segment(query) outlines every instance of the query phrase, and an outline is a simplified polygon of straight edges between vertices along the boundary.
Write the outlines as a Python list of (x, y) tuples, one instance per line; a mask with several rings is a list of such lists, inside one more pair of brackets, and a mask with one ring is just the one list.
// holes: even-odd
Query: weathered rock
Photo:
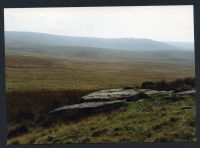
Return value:
[(190, 85), (184, 84), (182, 85), (180, 85), (173, 91), (177, 93), (178, 92), (187, 91), (192, 90), (192, 87)]
[[(97, 92), (91, 93), (81, 98), (81, 103), (71, 105), (67, 105), (62, 107), (60, 107), (49, 112), (51, 114), (62, 115), (60, 116), (68, 118), (73, 117), (78, 117), (78, 116), (82, 117), (87, 114), (89, 113), (104, 112), (120, 106), (125, 102), (128, 101), (134, 101), (144, 99), (151, 97), (153, 97), (153, 95), (158, 94), (163, 95), (165, 99), (172, 100), (178, 100), (183, 99), (189, 96), (190, 95), (195, 93), (195, 91), (190, 91), (175, 93), (172, 92), (174, 91), (162, 91), (147, 89), (136, 89), (132, 87), (127, 87), (123, 88), (115, 89), (110, 89), (102, 90)], [(160, 103), (156, 103), (157, 106)]]
[(141, 89), (139, 90), (149, 96), (151, 96), (157, 94), (164, 95), (168, 95), (172, 93), (172, 91), (162, 91), (147, 89)]
[(176, 100), (174, 101), (184, 99), (190, 97), (190, 96), (194, 96), (196, 92), (195, 90), (191, 90), (187, 91), (184, 91), (176, 93), (172, 93), (164, 97), (164, 99), (172, 100)]
[(56, 117), (59, 116), (67, 118), (74, 117), (83, 116), (89, 113), (102, 112), (104, 112), (108, 110), (112, 110), (114, 108), (121, 106), (124, 102), (136, 100), (149, 97), (148, 95), (143, 92), (139, 90), (133, 89), (132, 87), (128, 87), (130, 88), (112, 89), (103, 90), (96, 92), (92, 93), (82, 97), (81, 99), (82, 99), (81, 103), (71, 105), (67, 105), (53, 110), (48, 113), (52, 114), (56, 114)]
[(174, 94), (181, 96), (189, 95), (190, 96), (194, 96), (196, 92), (196, 90), (188, 90), (190, 91), (185, 91), (176, 93)]
[(145, 94), (147, 98), (147, 95), (144, 93), (136, 89), (106, 89), (108, 90), (103, 90), (96, 92), (92, 93), (82, 97), (83, 100), (86, 101), (102, 101), (119, 100), (123, 99), (130, 100), (135, 100), (145, 96)]
[(50, 112), (51, 113), (63, 110), (69, 110), (78, 109), (91, 108), (95, 108), (108, 105), (112, 105), (122, 103), (126, 101), (124, 100), (114, 100), (116, 101), (112, 101), (98, 102), (87, 102), (78, 104), (68, 105), (58, 108)]
[(115, 100), (113, 101), (96, 102), (88, 102), (77, 104), (71, 105), (67, 105), (53, 110), (48, 113), (52, 114), (59, 113), (61, 115), (66, 117), (66, 118), (82, 116), (86, 115), (90, 113), (103, 112), (114, 109), (114, 108), (119, 107), (125, 102), (127, 101), (125, 100)]

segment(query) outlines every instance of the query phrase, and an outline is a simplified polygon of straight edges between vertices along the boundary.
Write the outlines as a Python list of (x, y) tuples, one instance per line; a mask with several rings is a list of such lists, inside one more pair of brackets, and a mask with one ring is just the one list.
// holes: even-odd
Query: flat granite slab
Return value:
[(139, 95), (141, 92), (135, 89), (124, 89), (121, 88), (117, 89), (110, 89), (102, 90), (97, 92), (91, 93), (87, 95), (82, 97), (83, 100), (86, 101), (93, 101), (108, 100), (106, 101), (115, 100), (126, 99), (133, 98), (131, 99), (138, 98), (139, 96)]
[(147, 95), (151, 96), (157, 94), (164, 95), (168, 95), (172, 93), (174, 91), (162, 91), (147, 89), (139, 89), (139, 90)]
[(71, 110), (86, 109), (90, 109), (106, 106), (112, 106), (117, 104), (121, 104), (127, 101), (125, 100), (114, 100), (114, 101), (94, 102), (88, 102), (76, 104), (71, 105), (67, 105), (62, 107), (57, 108), (49, 112), (50, 113), (52, 113), (64, 110)]
[(187, 91), (186, 91), (175, 93), (177, 95), (195, 95), (196, 94), (196, 90), (189, 90)]
[(83, 102), (77, 103), (79, 104), (66, 105), (55, 109), (49, 112), (50, 113), (65, 112), (65, 115), (70, 116), (74, 116), (82, 111), (83, 113), (86, 112), (104, 111), (107, 109), (110, 109), (115, 108), (122, 105), (124, 102), (129, 101), (136, 101), (140, 99), (151, 97), (153, 97), (154, 94), (158, 94), (163, 95), (164, 100), (165, 99), (176, 100), (180, 100), (186, 98), (191, 95), (195, 95), (195, 90), (186, 91), (177, 93), (173, 93), (173, 91), (162, 91), (146, 89), (137, 89), (129, 87), (125, 89), (124, 88), (112, 89), (107, 89), (96, 92), (91, 93), (85, 96), (81, 97), (82, 101)]

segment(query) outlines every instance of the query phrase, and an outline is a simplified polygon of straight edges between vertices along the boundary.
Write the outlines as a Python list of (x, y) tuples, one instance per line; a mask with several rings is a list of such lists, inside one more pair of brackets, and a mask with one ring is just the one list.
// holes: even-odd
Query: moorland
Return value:
[[(163, 80), (167, 83), (179, 79), (190, 78), (194, 78), (194, 51), (169, 44), (146, 39), (110, 39), (67, 37), (34, 33), (10, 32), (6, 32), (6, 88), (7, 110), (8, 136), (8, 144), (12, 144), (39, 143), (43, 144), (50, 143), (82, 143), (133, 142), (144, 141), (148, 142), (187, 141), (195, 141), (196, 137), (195, 118), (195, 107), (184, 111), (182, 106), (195, 106), (195, 98), (191, 97), (178, 101), (171, 101), (162, 99), (161, 95), (157, 95), (152, 99), (148, 99), (141, 101), (128, 102), (123, 105), (119, 109), (79, 118), (72, 120), (63, 121), (63, 120), (56, 121), (47, 113), (51, 110), (64, 105), (78, 103), (81, 97), (95, 91), (113, 88), (120, 88), (126, 86), (131, 86), (140, 87), (143, 82), (147, 81), (151, 81), (155, 82)], [(155, 101), (160, 102), (157, 106)]]

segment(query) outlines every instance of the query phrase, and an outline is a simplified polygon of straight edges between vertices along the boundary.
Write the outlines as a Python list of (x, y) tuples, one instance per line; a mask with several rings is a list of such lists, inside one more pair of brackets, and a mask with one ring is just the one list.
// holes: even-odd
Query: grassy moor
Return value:
[(149, 81), (157, 82), (163, 80), (170, 82), (177, 79), (190, 77), (194, 77), (194, 65), (189, 63), (184, 65), (170, 62), (152, 62), (140, 61), (136, 62), (124, 61), (104, 61), (81, 59), (65, 59), (45, 57), (37, 57), (24, 54), (23, 55), (13, 54), (6, 54), (6, 77), (8, 130), (8, 144), (43, 143), (97, 143), (112, 142), (116, 143), (121, 142), (136, 142), (141, 141), (152, 142), (161, 141), (165, 142), (170, 141), (194, 141), (196, 136), (195, 127), (195, 107), (188, 110), (180, 109), (184, 106), (195, 105), (194, 96), (181, 101), (169, 101), (163, 100), (161, 96), (156, 96), (152, 99), (143, 100), (142, 102), (128, 102), (118, 109), (107, 112), (85, 116), (80, 116), (75, 119), (67, 120), (63, 117), (58, 120), (47, 113), (60, 106), (71, 104), (79, 103), (81, 97), (90, 93), (103, 89), (118, 88), (126, 86), (141, 86), (142, 82)]
[(4, 10), (5, 26), (4, 34), (5, 38), (6, 99), (7, 119), (7, 145), (31, 144), (72, 144), (93, 143), (97, 144), (104, 143), (159, 142), (197, 142), (196, 123), (196, 105), (195, 68), (193, 14), (193, 5), (185, 6), (141, 6), (93, 7), (25, 8), (9, 8)]

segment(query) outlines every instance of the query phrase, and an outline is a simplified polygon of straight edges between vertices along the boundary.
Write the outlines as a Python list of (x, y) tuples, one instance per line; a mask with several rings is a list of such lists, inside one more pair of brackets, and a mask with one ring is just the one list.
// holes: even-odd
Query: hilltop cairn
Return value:
[(127, 87), (115, 89), (107, 89), (96, 92), (91, 93), (81, 98), (81, 103), (63, 106), (55, 109), (49, 112), (51, 114), (55, 114), (59, 113), (59, 114), (63, 113), (66, 117), (67, 118), (75, 116), (77, 116), (77, 114), (83, 115), (88, 113), (103, 112), (122, 106), (125, 102), (130, 101), (135, 101), (143, 99), (147, 99), (152, 97), (156, 94), (162, 95), (164, 99), (175, 99), (173, 98), (180, 99), (185, 98), (191, 95), (195, 95), (195, 90), (191, 90), (183, 92), (174, 93), (173, 91), (160, 91), (148, 89), (137, 89), (133, 87), (129, 86), (125, 86)]

